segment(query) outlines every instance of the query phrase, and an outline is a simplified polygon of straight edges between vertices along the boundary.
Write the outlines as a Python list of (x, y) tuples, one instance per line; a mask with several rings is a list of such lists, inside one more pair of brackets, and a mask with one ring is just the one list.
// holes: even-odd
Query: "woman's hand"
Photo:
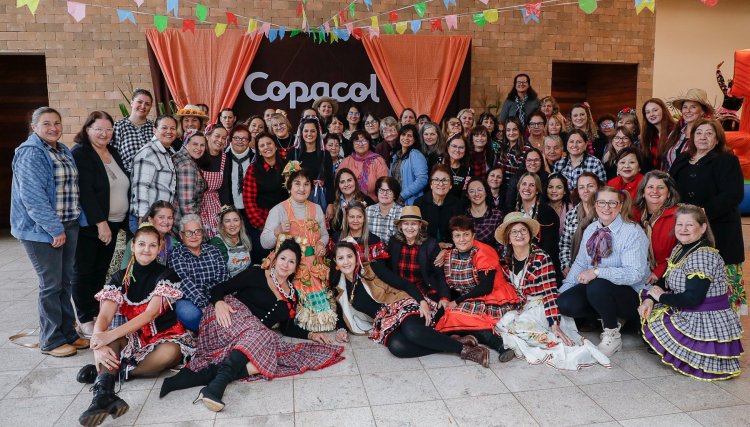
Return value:
[(111, 331), (105, 331), (101, 332), (94, 332), (90, 340), (90, 347), (95, 350), (104, 348), (113, 341), (115, 340), (115, 338)]
[(286, 220), (280, 223), (276, 228), (274, 232), (275, 233), (277, 237), (281, 234), (287, 234), (289, 233), (291, 229), (291, 225), (290, 221)]
[(652, 296), (657, 302), (661, 299), (660, 298), (665, 292), (661, 287), (657, 286), (653, 286), (648, 290), (648, 295)]
[(445, 255), (447, 254), (448, 250), (449, 249), (442, 249), (439, 253), (435, 260), (434, 265), (437, 267), (442, 267), (445, 263)]
[(638, 308), (638, 312), (641, 318), (647, 320), (651, 313), (654, 305), (654, 301), (650, 299), (646, 299)]
[(451, 300), (445, 299), (441, 299), (438, 303), (438, 308), (446, 309), (449, 307), (450, 301)]
[(652, 284), (656, 283), (659, 279), (652, 271), (651, 273), (647, 279), (645, 283)]
[(564, 278), (567, 277), (567, 276), (570, 271), (570, 267), (567, 267), (562, 270), (562, 274)]
[(419, 304), (420, 308), (420, 317), (423, 317), (425, 320), (425, 325), (428, 326), (431, 324), (432, 318), (432, 313), (429, 305), (426, 300), (422, 300)]
[(339, 328), (336, 332), (335, 337), (337, 342), (342, 343), (344, 343), (348, 342), (348, 331), (344, 328)]
[(325, 214), (325, 218), (326, 222), (330, 223), (333, 220), (335, 211), (334, 204), (329, 204), (326, 209)]
[(315, 251), (317, 256), (321, 257), (325, 256), (326, 252), (326, 248), (324, 244), (320, 242), (319, 241), (316, 245), (316, 249)]
[(579, 283), (583, 284), (587, 284), (591, 281), (597, 278), (597, 274), (594, 274), (594, 269), (588, 269), (581, 272), (576, 279)]
[(215, 302), (214, 307), (217, 321), (222, 327), (226, 328), (230, 326), (232, 322), (231, 319), (231, 314), (237, 311), (230, 306), (222, 300)]
[(105, 370), (110, 371), (115, 371), (119, 369), (120, 361), (119, 355), (115, 353), (115, 351), (110, 347), (106, 346), (99, 349), (93, 349), (95, 365), (97, 367), (102, 366)]
[(308, 335), (308, 339), (323, 344), (333, 344), (335, 340), (331, 338), (327, 333), (317, 332), (310, 332)]
[(716, 68), (719, 69), (722, 67), (725, 62), (726, 61), (722, 61), (718, 64), (717, 64)]
[(438, 244), (441, 249), (450, 249), (454, 246), (453, 245), (452, 243), (444, 242), (439, 242)]
[(65, 232), (64, 232), (59, 235), (53, 238), (51, 245), (54, 248), (58, 248), (64, 245), (66, 241), (66, 236)]
[(551, 329), (554, 335), (562, 341), (564, 345), (569, 346), (575, 346), (575, 344), (561, 329), (559, 323), (556, 323), (552, 325)]
[(107, 222), (108, 221), (102, 221), (96, 224), (98, 232), (98, 237), (100, 241), (108, 246), (112, 239), (112, 234)]

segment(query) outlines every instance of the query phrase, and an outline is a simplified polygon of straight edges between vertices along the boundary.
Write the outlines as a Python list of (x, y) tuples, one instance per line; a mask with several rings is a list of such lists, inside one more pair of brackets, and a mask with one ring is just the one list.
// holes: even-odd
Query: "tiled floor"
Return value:
[[(354, 337), (346, 346), (345, 361), (327, 369), (293, 378), (263, 382), (230, 384), (225, 397), (226, 409), (218, 414), (208, 411), (202, 404), (192, 405), (198, 389), (175, 392), (163, 399), (157, 398), (162, 379), (139, 379), (125, 383), (120, 394), (130, 405), (130, 412), (115, 421), (109, 419), (104, 425), (197, 426), (477, 426), (575, 425), (628, 426), (750, 426), (750, 373), (734, 380), (712, 384), (690, 379), (677, 374), (647, 353), (637, 336), (625, 335), (625, 349), (613, 357), (612, 369), (597, 367), (577, 372), (561, 372), (545, 366), (531, 366), (519, 359), (505, 364), (493, 363), (489, 370), (448, 355), (436, 355), (413, 360), (402, 360), (392, 357), (385, 348), (364, 338)], [(92, 361), (91, 351), (84, 351), (71, 358), (57, 359), (10, 343), (6, 337), (37, 325), (36, 302), (36, 277), (20, 245), (9, 237), (0, 237), (0, 426), (77, 426), (77, 416), (91, 403), (89, 388), (74, 381), (77, 368)]]

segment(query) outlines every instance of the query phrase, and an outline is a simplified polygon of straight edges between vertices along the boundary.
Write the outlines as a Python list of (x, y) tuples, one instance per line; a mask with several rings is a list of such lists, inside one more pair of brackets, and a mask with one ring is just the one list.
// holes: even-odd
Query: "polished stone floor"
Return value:
[[(225, 397), (226, 409), (218, 414), (208, 411), (202, 404), (192, 405), (199, 389), (176, 392), (163, 399), (157, 398), (162, 378), (133, 380), (124, 384), (120, 396), (130, 404), (130, 411), (118, 420), (108, 419), (104, 425), (199, 426), (513, 426), (539, 425), (662, 426), (750, 426), (750, 373), (726, 382), (708, 383), (690, 379), (675, 373), (646, 351), (636, 335), (626, 335), (624, 350), (614, 355), (612, 369), (596, 367), (577, 372), (561, 372), (546, 366), (531, 366), (521, 359), (502, 364), (494, 362), (489, 370), (454, 356), (439, 355), (409, 360), (395, 359), (384, 348), (364, 338), (355, 337), (347, 344), (343, 362), (322, 371), (306, 373), (298, 377), (267, 382), (230, 384)], [(75, 426), (78, 416), (91, 402), (89, 387), (75, 382), (75, 375), (79, 367), (92, 361), (91, 350), (83, 351), (73, 357), (59, 359), (40, 354), (39, 350), (22, 348), (7, 340), (10, 335), (35, 328), (38, 322), (36, 306), (37, 279), (20, 245), (6, 234), (0, 237), (0, 426)]]

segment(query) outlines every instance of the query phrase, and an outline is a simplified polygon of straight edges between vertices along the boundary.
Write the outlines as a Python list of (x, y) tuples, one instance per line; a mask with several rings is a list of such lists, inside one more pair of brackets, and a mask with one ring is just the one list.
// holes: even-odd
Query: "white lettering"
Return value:
[(340, 102), (352, 101), (360, 103), (369, 98), (374, 102), (380, 102), (377, 92), (377, 74), (370, 74), (369, 88), (365, 83), (358, 82), (351, 85), (343, 82), (339, 82), (332, 85), (326, 82), (315, 82), (310, 89), (304, 82), (295, 81), (290, 83), (288, 87), (280, 81), (271, 81), (266, 87), (265, 91), (253, 89), (254, 80), (268, 80), (268, 74), (263, 72), (252, 72), (246, 79), (244, 83), (244, 91), (250, 100), (260, 102), (268, 100), (277, 102), (289, 98), (289, 109), (296, 109), (298, 103), (305, 103), (324, 96), (329, 96)]

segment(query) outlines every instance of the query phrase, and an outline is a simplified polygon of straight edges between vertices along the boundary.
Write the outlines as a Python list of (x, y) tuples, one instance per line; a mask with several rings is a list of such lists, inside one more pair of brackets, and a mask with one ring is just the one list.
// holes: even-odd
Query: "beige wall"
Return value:
[(734, 58), (734, 50), (750, 49), (750, 0), (721, 0), (714, 8), (709, 8), (697, 0), (658, 0), (656, 4), (656, 38), (653, 88), (654, 96), (669, 99), (694, 87), (706, 89), (710, 100), (716, 106), (721, 105), (722, 95), (715, 81), (715, 67), (720, 61), (725, 60), (722, 70), (726, 79), (733, 77)]

